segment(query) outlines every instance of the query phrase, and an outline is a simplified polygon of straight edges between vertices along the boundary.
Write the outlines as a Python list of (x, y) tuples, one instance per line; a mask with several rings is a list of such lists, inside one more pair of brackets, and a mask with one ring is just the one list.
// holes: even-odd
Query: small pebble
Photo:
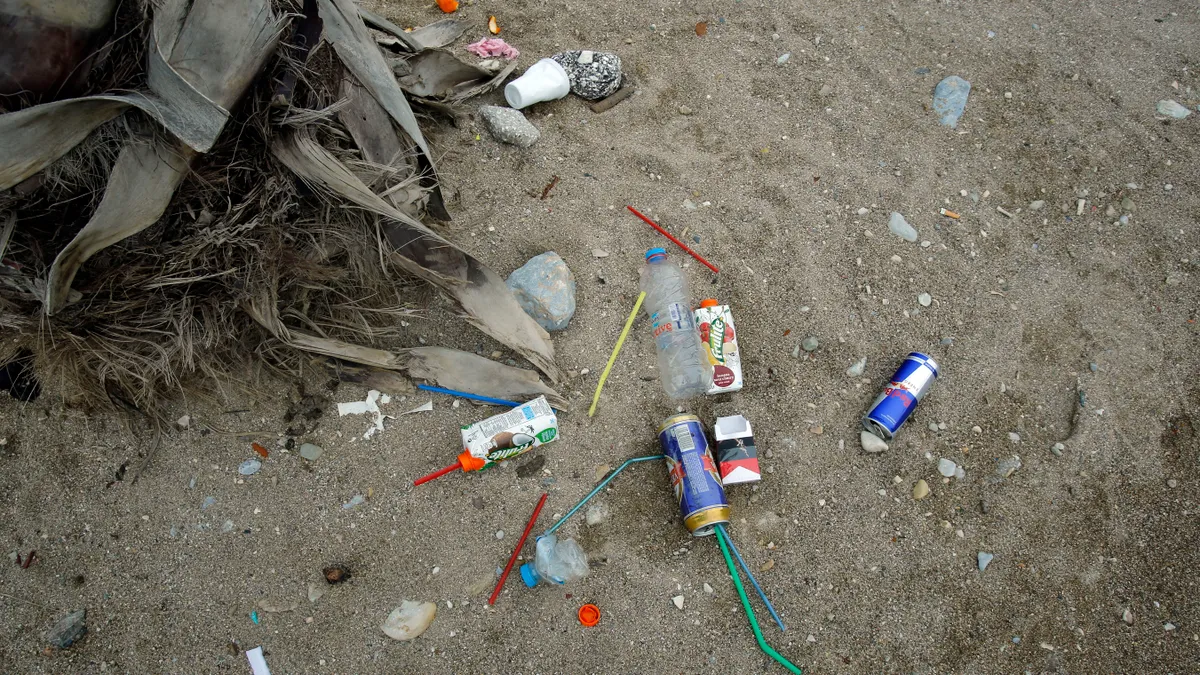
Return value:
[(1164, 630), (1167, 631), (1172, 631), (1176, 629), (1177, 628), (1173, 623), (1169, 622), (1168, 622), (1163, 625)]
[(980, 551), (977, 555), (977, 564), (979, 571), (983, 572), (994, 558), (993, 554)]
[(807, 336), (801, 343), (802, 348), (807, 352), (812, 352), (818, 349), (819, 345), (819, 339), (815, 336)]
[(606, 251), (602, 249), (598, 248), (594, 248), (592, 251), (592, 255), (596, 258), (607, 258), (610, 254)]
[(1062, 453), (1065, 447), (1062, 443), (1056, 443), (1051, 446), (1051, 452), (1056, 456), (1062, 456)]
[(1122, 621), (1128, 625), (1133, 625), (1134, 621), (1134, 617), (1130, 609), (1126, 608), (1122, 614)]
[(861, 216), (867, 215), (869, 213), (869, 209), (865, 207), (861, 207), (857, 210), (857, 214)]
[(917, 230), (910, 225), (906, 220), (903, 215), (897, 212), (892, 212), (889, 218), (888, 225), (889, 230), (894, 234), (909, 242), (916, 242), (919, 237)]
[(814, 635), (813, 634), (809, 634), (805, 640), (809, 643), (814, 643), (817, 641)]
[(671, 598), (671, 600), (677, 608), (677, 609), (682, 610), (684, 606), (684, 602), (685, 598), (682, 594)]
[(1179, 486), (1178, 485), (1178, 481), (1174, 479), (1168, 479), (1167, 481), (1167, 485), (1169, 489), (1174, 489)]
[(1187, 117), (1191, 114), (1190, 110), (1184, 106), (1173, 100), (1159, 100), (1156, 105), (1156, 111), (1161, 115), (1173, 118), (1174, 119), (1181, 120)]
[(939, 431), (937, 423), (933, 422), (929, 422), (928, 427), (931, 431), (935, 432)]
[(61, 618), (53, 627), (46, 636), (49, 643), (54, 647), (60, 649), (65, 649), (84, 637), (87, 633), (86, 618), (86, 609), (80, 609)]
[(238, 470), (239, 474), (246, 476), (254, 475), (261, 469), (262, 465), (258, 460), (252, 459), (248, 459), (240, 464)]
[(867, 453), (874, 454), (881, 453), (889, 449), (887, 443), (873, 434), (865, 430), (860, 432), (860, 442), (863, 448)]
[(925, 480), (922, 479), (917, 481), (912, 491), (912, 495), (915, 500), (921, 500), (927, 497), (931, 492), (929, 486)]
[(779, 57), (776, 62), (779, 67), (785, 64), (789, 61), (791, 57), (791, 52), (783, 54)]
[(309, 461), (315, 461), (322, 455), (323, 451), (321, 447), (311, 443), (304, 443), (300, 446), (299, 453), (302, 458)]
[(1008, 437), (1011, 442), (1015, 444), (1019, 444), (1021, 440), (1020, 435), (1015, 432), (1009, 432)]
[(958, 467), (955, 462), (946, 458), (940, 458), (938, 464), (938, 472), (943, 476), (948, 478), (954, 476)]
[(971, 429), (973, 433), (977, 434), (981, 434), (982, 433), (982, 429), (978, 425), (974, 425)]
[(848, 377), (855, 378), (861, 377), (867, 364), (867, 357), (864, 356), (853, 364), (846, 370), (846, 374)]
[(603, 503), (599, 503), (592, 506), (586, 511), (585, 518), (587, 525), (594, 526), (602, 523), (609, 517), (610, 513), (608, 506)]
[(1029, 209), (1032, 211), (1037, 211), (1041, 209), (1045, 206), (1045, 200), (1035, 200), (1029, 204)]
[(1019, 456), (1015, 456), (999, 461), (997, 466), (996, 473), (1003, 478), (1008, 478), (1017, 470), (1021, 468), (1022, 464)]
[(710, 595), (714, 593), (714, 589), (711, 586), (711, 585), (706, 582), (703, 585), (703, 589), (706, 594), (710, 594)]
[(686, 105), (680, 105), (678, 109), (679, 114), (686, 116), (693, 114), (694, 110)]
[(921, 306), (925, 307), (929, 307), (932, 302), (932, 296), (928, 293), (922, 293), (918, 296), (918, 300)]
[(495, 534), (495, 538), (498, 540), (502, 540), (505, 536), (505, 532), (502, 530), (497, 530)]

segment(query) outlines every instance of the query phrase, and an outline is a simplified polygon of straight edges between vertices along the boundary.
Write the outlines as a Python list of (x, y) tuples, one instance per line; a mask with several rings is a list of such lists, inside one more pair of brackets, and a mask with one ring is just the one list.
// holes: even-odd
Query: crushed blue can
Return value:
[(912, 352), (906, 358), (863, 418), (862, 422), (865, 429), (885, 440), (890, 440), (911, 415), (918, 403), (926, 394), (939, 373), (939, 368), (934, 359), (922, 353)]
[(703, 428), (698, 417), (690, 414), (681, 414), (670, 417), (659, 428), (659, 437), (671, 482), (686, 528), (696, 537), (711, 535), (719, 524), (729, 523), (730, 508), (723, 489), (721, 479)]

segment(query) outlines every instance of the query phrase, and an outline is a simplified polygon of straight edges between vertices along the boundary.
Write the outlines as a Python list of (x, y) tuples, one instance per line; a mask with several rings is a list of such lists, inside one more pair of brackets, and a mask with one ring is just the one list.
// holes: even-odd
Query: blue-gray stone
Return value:
[(548, 331), (558, 331), (566, 329), (576, 309), (575, 295), (576, 283), (572, 273), (558, 254), (554, 252), (547, 252), (533, 258), (510, 275), (506, 282), (521, 306), (538, 324)]
[(994, 558), (993, 554), (980, 551), (977, 555), (977, 564), (979, 571), (983, 572)]
[(87, 633), (86, 620), (86, 609), (81, 609), (66, 616), (59, 620), (46, 636), (48, 641), (54, 648), (65, 649), (84, 637)]
[(941, 124), (955, 128), (965, 109), (971, 86), (968, 81), (960, 77), (953, 75), (942, 80), (935, 88), (933, 100), (933, 108), (940, 120)]

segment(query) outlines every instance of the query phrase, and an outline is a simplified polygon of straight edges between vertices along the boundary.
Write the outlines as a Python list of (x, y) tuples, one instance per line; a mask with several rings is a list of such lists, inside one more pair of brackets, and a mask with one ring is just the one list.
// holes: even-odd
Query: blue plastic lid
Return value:
[(535, 588), (539, 581), (539, 576), (531, 563), (523, 563), (519, 569), (519, 571), (523, 581), (528, 588)]
[(661, 248), (652, 248), (646, 251), (645, 258), (648, 260), (652, 258), (653, 256), (660, 255), (665, 257), (666, 253), (665, 249)]

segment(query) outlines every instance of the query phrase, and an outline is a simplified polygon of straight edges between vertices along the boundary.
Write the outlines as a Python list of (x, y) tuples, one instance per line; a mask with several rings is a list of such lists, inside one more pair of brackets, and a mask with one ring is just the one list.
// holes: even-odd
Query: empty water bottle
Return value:
[(666, 392), (672, 399), (684, 399), (704, 395), (712, 382), (711, 366), (704, 354), (700, 337), (694, 321), (691, 299), (683, 272), (674, 262), (668, 259), (663, 248), (653, 248), (646, 252), (646, 262), (641, 271), (641, 288), (647, 295), (644, 305), (651, 321), (657, 349), (660, 377)]
[(520, 573), (525, 584), (530, 588), (534, 587), (542, 580), (560, 585), (586, 576), (588, 572), (587, 555), (573, 538), (560, 542), (553, 533), (537, 538), (534, 564), (526, 563), (521, 566)]

